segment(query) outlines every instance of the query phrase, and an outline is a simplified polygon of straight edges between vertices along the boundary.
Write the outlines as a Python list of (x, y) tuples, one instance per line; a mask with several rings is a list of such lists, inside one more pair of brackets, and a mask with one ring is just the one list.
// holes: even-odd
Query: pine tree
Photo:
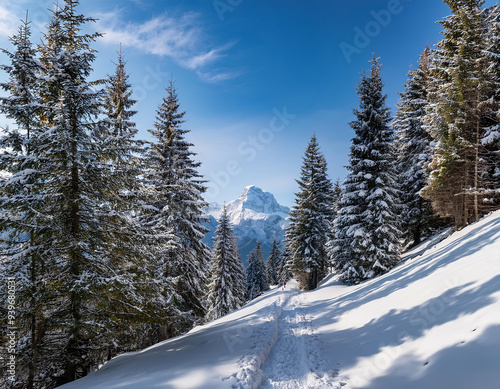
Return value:
[(250, 252), (247, 259), (248, 265), (246, 273), (246, 283), (247, 287), (246, 294), (246, 298), (248, 301), (252, 300), (261, 295), (263, 291), (269, 290), (269, 284), (268, 286), (266, 271), (261, 248), (259, 240), (256, 245), (255, 249)]
[(488, 23), (488, 35), (486, 53), (489, 65), (488, 69), (491, 74), (491, 98), (488, 105), (489, 111), (488, 119), (489, 123), (484, 124), (485, 130), (481, 137), (481, 144), (485, 153), (483, 157), (486, 161), (486, 167), (482, 173), (481, 180), (486, 188), (483, 200), (483, 206), (486, 211), (500, 208), (500, 119), (495, 108), (500, 106), (500, 9), (497, 5), (490, 9), (487, 19)]
[(276, 239), (274, 239), (272, 249), (271, 247), (270, 255), (266, 263), (266, 269), (268, 280), (269, 285), (278, 285), (278, 270), (281, 258), (281, 254), (279, 244)]
[[(44, 227), (43, 204), (47, 199), (40, 170), (45, 161), (36, 157), (38, 153), (40, 129), (37, 117), (41, 111), (41, 104), (37, 96), (39, 81), (40, 65), (36, 58), (36, 52), (31, 42), (31, 31), (30, 22), (26, 19), (20, 27), (18, 33), (10, 39), (15, 49), (13, 53), (3, 50), (10, 60), (11, 65), (1, 66), (10, 78), (0, 86), (10, 95), (1, 99), (0, 111), (15, 121), (17, 128), (13, 130), (7, 129), (0, 139), (0, 169), (5, 173), (0, 180), (0, 256), (3, 282), (0, 288), (0, 299), (3, 303), (6, 298), (7, 277), (12, 277), (16, 282), (17, 330), (17, 348), (16, 381), (0, 382), (1, 386), (6, 388), (23, 383), (27, 389), (37, 387), (38, 376), (49, 371), (48, 362), (40, 357), (47, 344), (44, 324), (49, 296), (45, 285), (55, 281), (54, 275), (46, 270), (53, 266), (55, 257), (47, 231)], [(6, 324), (6, 316), (2, 315), (2, 323)]]
[(333, 205), (332, 207), (335, 218), (337, 214), (339, 209), (339, 202), (342, 196), (342, 188), (341, 184), (340, 179), (337, 179), (334, 184), (333, 189)]
[(125, 68), (126, 62), (123, 55), (123, 51), (118, 51), (118, 60), (116, 64), (115, 72), (107, 77), (104, 93), (103, 104), (103, 111), (105, 118), (101, 123), (103, 142), (103, 146), (105, 153), (102, 157), (103, 160), (112, 163), (115, 170), (114, 173), (120, 177), (120, 181), (123, 186), (133, 186), (136, 180), (136, 176), (138, 172), (137, 166), (138, 162), (134, 154), (141, 152), (142, 142), (138, 142), (134, 138), (137, 133), (134, 122), (130, 119), (138, 112), (132, 109), (136, 102), (132, 97), (132, 91), (128, 75)]
[(404, 246), (417, 245), (424, 239), (432, 235), (438, 227), (444, 225), (433, 211), (431, 202), (420, 195), (420, 191), (427, 185), (428, 174), (427, 167), (432, 159), (432, 139), (425, 129), (425, 116), (428, 103), (428, 93), (430, 73), (428, 68), (430, 51), (428, 47), (421, 56), (418, 68), (410, 70), (404, 92), (400, 94), (400, 100), (397, 107), (396, 117), (393, 126), (396, 132), (396, 139), (398, 155), (398, 178), (403, 206), (401, 225), (404, 241)]
[(481, 141), (487, 128), (491, 127), (491, 121), (498, 109), (491, 98), (492, 82), (488, 57), (485, 53), (487, 48), (488, 27), (486, 20), (487, 13), (482, 10), (483, 0), (443, 0), (451, 8), (452, 14), (441, 22), (444, 38), (433, 52), (432, 60), (433, 87), (426, 116), (427, 128), (436, 144), (429, 177), (429, 182), (422, 192), (424, 196), (432, 201), (433, 205), (442, 216), (453, 217), (457, 230), (478, 219), (486, 210), (481, 206), (485, 197), (482, 193), (487, 185), (482, 178), (487, 167), (484, 156), (488, 154)]
[(40, 95), (44, 104), (41, 120), (42, 130), (39, 137), (39, 156), (46, 160), (40, 171), (47, 199), (43, 205), (43, 214), (49, 216), (44, 224), (56, 261), (50, 272), (59, 276), (51, 291), (51, 315), (45, 321), (46, 330), (58, 335), (52, 345), (51, 374), (57, 386), (88, 374), (109, 357), (108, 344), (116, 338), (117, 322), (127, 316), (141, 316), (146, 297), (136, 290), (137, 282), (131, 268), (142, 268), (135, 252), (119, 251), (120, 243), (130, 238), (120, 224), (127, 217), (112, 207), (123, 188), (112, 163), (106, 163), (105, 154), (117, 151), (109, 150), (102, 133), (103, 126), (99, 119), (101, 112), (102, 92), (93, 88), (102, 82), (88, 81), (96, 52), (89, 46), (100, 34), (81, 34), (84, 25), (94, 20), (75, 13), (79, 1), (65, 0), (64, 5), (53, 10), (48, 30), (40, 47), (43, 80), (40, 84)]
[(384, 273), (399, 262), (399, 250), (400, 232), (398, 228), (397, 215), (399, 203), (394, 170), (394, 150), (393, 146), (394, 134), (389, 125), (390, 113), (385, 103), (386, 96), (382, 92), (383, 85), (380, 75), (380, 65), (376, 57), (371, 60), (371, 69), (369, 74), (363, 73), (357, 89), (360, 101), (360, 108), (355, 110), (356, 120), (350, 124), (357, 134), (353, 137), (350, 155), (349, 174), (344, 183), (344, 189), (339, 206), (339, 212), (335, 222), (335, 234), (332, 253), (334, 266), (346, 282), (355, 283)]
[[(107, 341), (109, 345), (107, 359), (121, 352), (130, 351), (147, 346), (161, 339), (155, 334), (168, 319), (177, 314), (167, 306), (172, 294), (158, 270), (159, 262), (158, 248), (171, 241), (172, 236), (167, 233), (167, 242), (151, 239), (152, 233), (148, 225), (142, 223), (142, 205), (145, 197), (143, 193), (139, 177), (142, 173), (142, 162), (140, 156), (143, 151), (143, 142), (134, 140), (137, 130), (131, 119), (137, 112), (132, 109), (136, 101), (131, 98), (132, 92), (129, 82), (122, 50), (119, 51), (115, 72), (107, 77), (103, 98), (103, 111), (104, 119), (100, 121), (96, 135), (101, 149), (100, 162), (107, 168), (107, 196), (101, 207), (102, 212), (99, 216), (102, 225), (106, 225), (108, 233), (106, 249), (115, 258), (126, 259), (120, 267), (126, 273), (135, 294), (141, 297), (140, 311), (125, 307), (114, 307), (112, 315), (114, 327), (112, 331), (113, 336)], [(121, 289), (109, 297), (120, 300)]]
[(185, 141), (185, 136), (189, 131), (182, 128), (185, 112), (179, 111), (179, 102), (174, 84), (171, 80), (165, 97), (157, 112), (155, 126), (150, 132), (155, 139), (146, 158), (148, 169), (145, 174), (147, 190), (151, 199), (150, 204), (153, 210), (149, 218), (157, 220), (150, 224), (162, 225), (163, 232), (167, 229), (171, 229), (174, 239), (173, 243), (175, 248), (164, 252), (165, 276), (170, 277), (176, 297), (173, 301), (182, 314), (175, 323), (170, 323), (167, 336), (173, 336), (188, 330), (196, 323), (202, 320), (205, 316), (204, 296), (206, 291), (208, 266), (211, 254), (209, 248), (201, 241), (208, 230), (201, 224), (207, 220), (203, 210), (207, 205), (202, 196), (206, 189), (205, 182), (197, 170), (201, 164), (193, 161), (194, 154), (190, 149), (193, 145)]
[(224, 206), (215, 232), (212, 261), (210, 273), (210, 283), (208, 287), (207, 300), (207, 312), (206, 321), (214, 320), (231, 312), (241, 307), (245, 301), (244, 299), (245, 277), (244, 269), (235, 241), (234, 231), (230, 223), (229, 217), (225, 206)]
[(237, 278), (235, 282), (237, 286), (235, 293), (235, 295), (241, 302), (241, 307), (246, 301), (247, 280), (246, 277), (246, 270), (240, 255), (239, 247), (237, 242), (236, 235), (232, 240), (232, 245), (235, 252), (237, 256), (237, 260), (236, 262), (239, 267), (239, 269), (236, 273)]
[(290, 212), (290, 224), (286, 233), (286, 242), (290, 255), (290, 270), (300, 280), (301, 288), (311, 290), (316, 288), (320, 280), (326, 276), (328, 269), (328, 256), (326, 250), (326, 245), (329, 239), (329, 231), (334, 217), (333, 210), (333, 189), (332, 184), (327, 175), (327, 167), (325, 159), (319, 150), (319, 145), (315, 136), (313, 136), (306, 150), (301, 171), (301, 178), (297, 180), (300, 190), (296, 195), (295, 203)]
[(289, 254), (286, 246), (285, 246), (281, 254), (280, 258), (280, 262), (278, 268), (278, 277), (277, 275), (279, 285), (284, 285), (289, 280), (291, 276), (288, 267)]

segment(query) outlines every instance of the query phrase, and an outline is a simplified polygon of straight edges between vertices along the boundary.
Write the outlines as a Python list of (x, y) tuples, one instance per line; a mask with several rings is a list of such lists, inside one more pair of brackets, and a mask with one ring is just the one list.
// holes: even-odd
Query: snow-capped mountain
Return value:
[[(231, 222), (234, 227), (242, 259), (245, 263), (249, 252), (254, 248), (257, 241), (260, 241), (265, 255), (268, 255), (274, 239), (281, 241), (283, 240), (285, 229), (288, 224), (286, 218), (290, 210), (288, 207), (280, 205), (272, 194), (264, 191), (255, 185), (246, 186), (241, 195), (236, 199), (227, 203), (226, 206)], [(205, 238), (205, 242), (211, 246), (213, 242), (213, 234), (217, 225), (217, 221), (222, 210), (222, 205), (213, 202), (207, 209), (207, 214), (210, 218), (210, 222), (206, 224), (210, 231)]]

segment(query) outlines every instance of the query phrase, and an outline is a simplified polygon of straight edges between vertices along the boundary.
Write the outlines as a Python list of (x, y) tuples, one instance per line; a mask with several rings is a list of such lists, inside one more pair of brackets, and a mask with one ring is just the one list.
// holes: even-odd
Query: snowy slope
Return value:
[[(260, 240), (266, 259), (270, 251), (274, 239), (282, 241), (284, 236), (285, 228), (288, 224), (286, 218), (289, 212), (289, 208), (279, 204), (271, 193), (265, 192), (261, 189), (253, 185), (245, 187), (241, 195), (236, 199), (227, 203), (227, 209), (231, 222), (234, 227), (237, 240), (242, 258), (245, 263), (249, 252), (254, 248), (257, 240)], [(212, 239), (215, 228), (223, 206), (213, 202), (207, 209), (207, 214), (210, 218), (210, 222), (206, 226), (212, 231), (205, 237), (205, 243), (212, 245)]]
[(160, 343), (143, 351), (120, 356), (107, 363), (101, 370), (64, 387), (73, 389), (92, 388), (276, 388), (463, 389), (499, 389), (500, 382), (500, 210), (422, 252), (422, 245), (406, 255), (407, 260), (385, 275), (356, 286), (343, 286), (332, 276), (313, 292), (298, 292), (290, 283), (285, 290), (275, 289), (238, 311), (192, 331), (186, 335)]

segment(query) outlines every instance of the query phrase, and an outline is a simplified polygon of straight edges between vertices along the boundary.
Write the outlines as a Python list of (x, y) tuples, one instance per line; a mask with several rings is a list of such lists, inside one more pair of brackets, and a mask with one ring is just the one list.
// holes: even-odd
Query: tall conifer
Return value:
[(300, 190), (296, 195), (295, 205), (291, 209), (289, 218), (290, 222), (286, 234), (286, 242), (289, 253), (289, 270), (300, 279), (301, 288), (310, 290), (315, 289), (320, 281), (328, 273), (328, 257), (326, 246), (329, 239), (329, 233), (334, 216), (333, 209), (333, 186), (327, 175), (327, 164), (319, 149), (319, 145), (315, 136), (313, 136), (307, 147), (303, 161), (300, 178), (297, 182)]
[(356, 120), (350, 124), (355, 131), (350, 153), (349, 174), (344, 183), (344, 187), (334, 228), (334, 239), (331, 253), (334, 266), (346, 282), (355, 283), (384, 273), (399, 262), (400, 234), (398, 223), (399, 197), (394, 168), (394, 134), (389, 125), (391, 119), (390, 112), (385, 103), (386, 97), (383, 93), (383, 87), (378, 59), (374, 57), (370, 62), (371, 68), (369, 74), (363, 73), (357, 89), (360, 101), (360, 108), (355, 110)]

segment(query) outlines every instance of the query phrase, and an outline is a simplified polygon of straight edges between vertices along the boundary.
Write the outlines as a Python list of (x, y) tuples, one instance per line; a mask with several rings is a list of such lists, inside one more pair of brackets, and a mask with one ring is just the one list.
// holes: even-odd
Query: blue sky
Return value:
[[(367, 68), (373, 52), (380, 58), (389, 106), (394, 109), (411, 63), (415, 63), (425, 46), (439, 41), (441, 28), (436, 22), (450, 13), (448, 7), (439, 0), (279, 0), (81, 0), (80, 11), (99, 20), (91, 28), (105, 34), (94, 46), (99, 52), (94, 68), (96, 78), (112, 72), (120, 41), (128, 63), (128, 69), (138, 102), (135, 107), (139, 112), (135, 117), (141, 138), (150, 139), (147, 129), (152, 128), (156, 108), (160, 103), (171, 74), (176, 82), (182, 108), (187, 111), (188, 140), (192, 142), (202, 164), (201, 172), (210, 181), (206, 200), (221, 202), (235, 199), (246, 185), (254, 184), (274, 194), (281, 204), (292, 206), (303, 153), (312, 133), (316, 134), (328, 163), (331, 179), (345, 178), (350, 142), (354, 134), (348, 123), (353, 120), (352, 110), (358, 106), (356, 87), (361, 71)], [(7, 37), (16, 27), (28, 8), (35, 30), (43, 29), (53, 2), (44, 0), (0, 0), (0, 47), (10, 48)], [(0, 126), (8, 121), (0, 117)], [(0, 61), (5, 64), (6, 58), (2, 54)]]

